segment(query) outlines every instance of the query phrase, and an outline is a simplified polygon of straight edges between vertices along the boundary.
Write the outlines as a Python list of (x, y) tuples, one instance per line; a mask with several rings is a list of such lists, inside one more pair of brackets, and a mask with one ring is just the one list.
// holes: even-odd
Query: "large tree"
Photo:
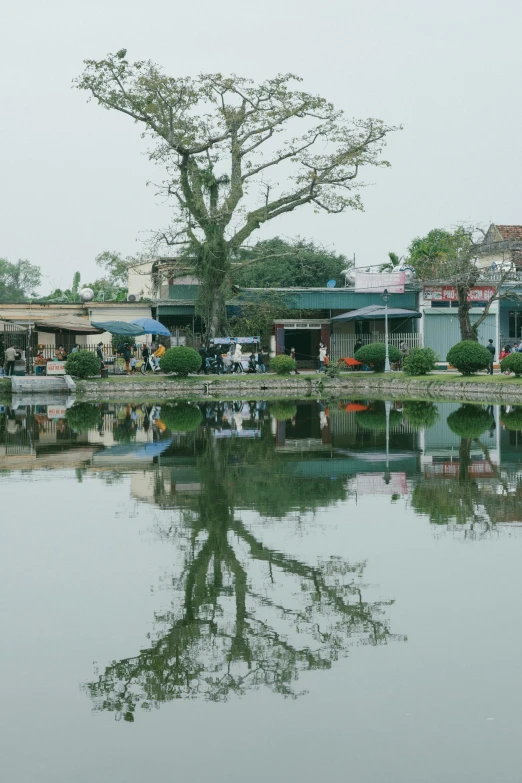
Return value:
[(25, 259), (20, 259), (13, 264), (4, 258), (0, 258), (0, 302), (21, 302), (25, 301), (29, 298), (36, 296), (36, 289), (41, 285), (41, 271), (39, 267), (31, 263)]
[(509, 294), (502, 288), (512, 275), (513, 265), (509, 261), (493, 280), (487, 279), (494, 291), (479, 317), (472, 321), (470, 311), (473, 305), (469, 298), (469, 293), (484, 275), (485, 270), (480, 267), (478, 260), (484, 249), (484, 233), (474, 225), (462, 225), (451, 231), (440, 229), (432, 229), (426, 236), (414, 238), (409, 247), (406, 263), (414, 268), (417, 277), (424, 282), (453, 284), (457, 292), (459, 325), (462, 340), (478, 341), (478, 330), (481, 323), (485, 320), (494, 301)]
[(194, 260), (195, 271), (201, 282), (199, 306), (210, 334), (216, 334), (225, 318), (225, 298), (231, 270), (231, 259), (262, 225), (307, 204), (326, 213), (339, 213), (349, 208), (362, 209), (357, 178), (361, 167), (390, 165), (380, 156), (391, 128), (376, 119), (350, 120), (325, 99), (294, 88), (299, 79), (291, 74), (277, 76), (260, 84), (234, 75), (204, 74), (196, 78), (167, 76), (153, 61), (129, 62), (125, 48), (100, 60), (85, 60), (85, 70), (76, 82), (79, 89), (86, 90), (104, 108), (121, 112), (142, 125), (145, 134), (154, 139), (150, 157), (166, 168), (166, 179), (161, 189), (174, 201), (175, 211), (171, 226), (160, 235), (163, 243), (181, 249)]

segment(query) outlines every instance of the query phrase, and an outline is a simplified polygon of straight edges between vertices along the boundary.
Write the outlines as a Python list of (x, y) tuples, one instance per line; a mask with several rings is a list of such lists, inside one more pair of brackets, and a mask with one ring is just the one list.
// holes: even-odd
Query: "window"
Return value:
[(509, 338), (522, 339), (522, 311), (514, 310), (509, 311)]

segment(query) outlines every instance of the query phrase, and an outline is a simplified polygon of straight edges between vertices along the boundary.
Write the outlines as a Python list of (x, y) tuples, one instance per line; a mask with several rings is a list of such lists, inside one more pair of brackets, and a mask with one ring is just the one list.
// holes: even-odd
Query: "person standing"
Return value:
[(233, 368), (233, 372), (243, 372), (242, 363), (242, 349), (240, 343), (236, 343), (234, 351), (233, 360), (234, 361)]
[(324, 361), (327, 353), (326, 346), (321, 341), (319, 345), (318, 368), (319, 373), (323, 371), (324, 369)]
[(206, 365), (211, 375), (212, 373), (212, 363), (216, 356), (216, 351), (213, 340), (211, 340), (206, 349), (207, 354)]
[(101, 342), (97, 344), (96, 353), (97, 357), (100, 361), (100, 365), (101, 363), (100, 370), (105, 369), (105, 363), (103, 351), (103, 343)]
[(8, 347), (5, 352), (6, 376), (12, 376), (14, 372), (15, 363), (16, 357), (16, 350), (14, 346)]
[(207, 351), (205, 346), (202, 342), (198, 349), (198, 352), (201, 358), (201, 366), (198, 372), (198, 374), (203, 370), (204, 374), (208, 374), (206, 363), (207, 357)]
[(125, 363), (125, 371), (127, 375), (130, 375), (131, 371), (130, 361), (132, 357), (132, 351), (130, 345), (126, 344), (123, 352), (123, 356)]
[(496, 350), (492, 339), (489, 339), (488, 344), (485, 348), (489, 351), (491, 355), (491, 359), (490, 364), (488, 368), (488, 374), (493, 375), (493, 369), (494, 361)]
[(257, 362), (260, 374), (261, 373), (266, 373), (266, 366), (264, 353), (262, 347), (260, 347), (258, 351)]
[[(295, 347), (291, 347), (290, 352), (290, 357), (296, 362), (296, 352)], [(300, 374), (297, 369), (297, 365), (296, 363), (295, 373), (296, 374)]]
[(363, 344), (360, 338), (358, 337), (354, 346), (354, 357), (355, 359), (355, 355), (359, 349), (363, 347)]

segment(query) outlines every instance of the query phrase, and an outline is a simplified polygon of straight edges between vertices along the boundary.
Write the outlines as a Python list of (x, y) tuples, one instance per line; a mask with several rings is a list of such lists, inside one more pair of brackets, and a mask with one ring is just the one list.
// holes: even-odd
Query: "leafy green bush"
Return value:
[(325, 375), (329, 378), (334, 380), (340, 378), (341, 374), (341, 366), (337, 363), (329, 363), (329, 364), (325, 371)]
[(503, 413), (501, 416), (501, 420), (505, 427), (509, 430), (518, 431), (522, 431), (522, 407), (516, 407), (508, 413)]
[(293, 419), (297, 412), (297, 406), (293, 402), (285, 401), (279, 401), (271, 405), (269, 409), (273, 418), (280, 421)]
[(522, 374), (522, 353), (514, 352), (507, 356), (502, 360), (500, 364), (502, 372), (511, 371), (518, 377)]
[(134, 336), (112, 335), (112, 346), (114, 350), (117, 354), (122, 354), (126, 345), (132, 346), (136, 344), (136, 340)]
[(270, 359), (270, 369), (274, 371), (277, 375), (288, 375), (296, 369), (296, 361), (289, 356), (281, 354)]
[(427, 347), (425, 348), (412, 348), (404, 359), (402, 368), (405, 373), (410, 376), (420, 376), (425, 375), (434, 370), (438, 361), (438, 356), (432, 348)]
[(97, 405), (86, 403), (76, 403), (66, 411), (66, 420), (69, 426), (76, 431), (81, 432), (98, 427), (101, 421), (101, 415), (100, 410)]
[(413, 429), (429, 429), (435, 425), (439, 418), (439, 413), (436, 405), (432, 402), (420, 401), (406, 401), (403, 406), (403, 412), (405, 417)]
[(201, 410), (197, 405), (184, 402), (181, 403), (165, 404), (161, 406), (160, 418), (164, 425), (172, 432), (180, 431), (185, 432), (195, 429), (200, 425), (203, 418)]
[[(385, 356), (386, 348), (384, 343), (371, 343), (360, 348), (355, 354), (354, 358), (364, 364), (371, 365), (376, 373), (384, 372), (385, 366)], [(399, 362), (402, 358), (402, 353), (395, 347), (389, 344), (388, 349), (390, 363)]]
[[(364, 411), (359, 411), (355, 413), (355, 419), (360, 426), (366, 429), (374, 431), (386, 430), (386, 410), (384, 402), (379, 401), (374, 403), (371, 409)], [(400, 425), (402, 421), (402, 414), (398, 411), (391, 408), (389, 418), (389, 425), (391, 429)]]
[(94, 352), (85, 350), (81, 350), (75, 353), (71, 353), (66, 360), (65, 367), (67, 373), (78, 378), (83, 379), (87, 378), (91, 376), (99, 375), (101, 362)]
[(470, 340), (459, 342), (450, 349), (447, 355), (446, 360), (462, 374), (466, 376), (471, 375), (478, 371), (488, 368), (492, 361), (491, 353), (483, 346), (477, 342)]
[(191, 348), (181, 346), (173, 348), (167, 349), (160, 359), (160, 369), (166, 373), (175, 373), (181, 376), (188, 376), (189, 373), (196, 373), (201, 367), (201, 357), (197, 351)]
[(477, 438), (492, 426), (494, 420), (492, 415), (482, 406), (478, 406), (470, 404), (464, 404), (460, 408), (449, 415), (447, 419), (447, 423), (452, 432), (462, 438), (467, 438), (472, 439)]

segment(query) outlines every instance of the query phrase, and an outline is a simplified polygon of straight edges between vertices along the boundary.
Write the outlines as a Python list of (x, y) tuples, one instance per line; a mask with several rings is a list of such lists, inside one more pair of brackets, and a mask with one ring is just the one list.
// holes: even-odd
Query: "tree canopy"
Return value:
[(325, 287), (328, 280), (333, 279), (339, 284), (343, 283), (341, 271), (352, 264), (343, 256), (316, 246), (313, 242), (300, 239), (290, 241), (276, 237), (275, 238), (261, 241), (251, 248), (242, 248), (237, 255), (240, 265), (232, 268), (232, 281), (239, 286), (249, 287)]
[(79, 89), (87, 91), (103, 108), (120, 112), (142, 125), (146, 136), (153, 138), (150, 158), (164, 167), (165, 178), (161, 189), (174, 204), (172, 224), (158, 235), (159, 242), (180, 249), (192, 259), (200, 284), (199, 308), (211, 335), (216, 334), (225, 316), (225, 299), (233, 257), (263, 224), (305, 205), (330, 213), (362, 208), (358, 178), (362, 167), (390, 165), (381, 157), (386, 138), (393, 129), (377, 119), (350, 120), (325, 99), (299, 90), (299, 78), (287, 73), (259, 83), (235, 75), (203, 74), (196, 78), (167, 76), (153, 61), (129, 62), (125, 48), (103, 59), (85, 61), (85, 70), (76, 83)]
[(22, 302), (28, 299), (36, 297), (36, 289), (40, 286), (42, 277), (40, 268), (25, 259), (20, 259), (13, 264), (4, 258), (0, 258), (0, 302), (9, 303)]
[(409, 246), (407, 262), (415, 271), (418, 278), (422, 281), (438, 281), (452, 285), (456, 288), (458, 301), (458, 316), (462, 340), (478, 341), (478, 328), (488, 315), (491, 304), (502, 296), (501, 287), (510, 275), (510, 269), (506, 268), (494, 283), (487, 282), (495, 289), (495, 293), (486, 305), (480, 316), (472, 322), (470, 315), (472, 304), (468, 297), (470, 291), (476, 284), (483, 272), (477, 262), (485, 234), (476, 225), (461, 225), (452, 231), (437, 228), (432, 230), (424, 237), (416, 237)]

